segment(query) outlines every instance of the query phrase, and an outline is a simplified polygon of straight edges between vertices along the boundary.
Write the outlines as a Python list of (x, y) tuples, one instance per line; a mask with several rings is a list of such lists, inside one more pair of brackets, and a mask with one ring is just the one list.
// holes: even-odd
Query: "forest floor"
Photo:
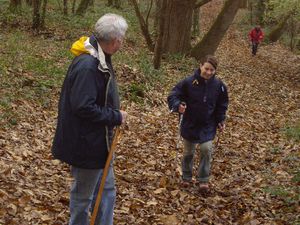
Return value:
[[(223, 134), (218, 134), (219, 144), (213, 155), (210, 193), (206, 195), (199, 194), (196, 183), (183, 189), (180, 178), (180, 162), (182, 154), (182, 144), (177, 151), (176, 146), (178, 138), (178, 116), (170, 113), (167, 107), (166, 98), (172, 86), (185, 76), (180, 70), (181, 66), (186, 61), (178, 60), (178, 65), (166, 65), (169, 76), (164, 78), (167, 85), (162, 87), (159, 83), (146, 92), (142, 104), (124, 98), (122, 105), (129, 114), (128, 122), (122, 129), (122, 133), (116, 153), (115, 166), (117, 189), (117, 200), (115, 212), (115, 224), (168, 224), (172, 225), (179, 224), (187, 225), (200, 224), (299, 224), (300, 166), (299, 141), (287, 137), (295, 126), (299, 127), (300, 109), (300, 57), (292, 53), (278, 44), (260, 46), (257, 57), (250, 55), (250, 47), (245, 38), (236, 28), (232, 27), (224, 38), (216, 53), (220, 63), (218, 75), (228, 86), (230, 101), (226, 130)], [(56, 123), (57, 105), (60, 88), (56, 87), (44, 95), (48, 97), (42, 102), (19, 98), (9, 103), (12, 111), (4, 118), (11, 123), (0, 127), (0, 224), (22, 225), (33, 224), (66, 224), (69, 216), (68, 208), (71, 179), (68, 166), (52, 158), (50, 149)], [(121, 65), (116, 62), (119, 82), (123, 88), (131, 82), (139, 82), (139, 71), (129, 65)], [(31, 75), (21, 68), (19, 70), (7, 69), (5, 73), (11, 75), (12, 82), (22, 75), (22, 94), (29, 92), (37, 82)], [(1, 89), (1, 95), (16, 94), (12, 86), (10, 89)], [(8, 37), (9, 28), (1, 36)], [(13, 120), (14, 114), (18, 114), (18, 121)], [(123, 49), (131, 54), (129, 46)], [(200, 161), (196, 154), (195, 165)], [(56, 60), (57, 65), (66, 63)], [(3, 47), (2, 54), (8, 54)], [(8, 112), (2, 109), (2, 115)], [(39, 96), (43, 97), (43, 89)], [(5, 100), (1, 99), (2, 107)], [(191, 74), (194, 68), (190, 68)]]

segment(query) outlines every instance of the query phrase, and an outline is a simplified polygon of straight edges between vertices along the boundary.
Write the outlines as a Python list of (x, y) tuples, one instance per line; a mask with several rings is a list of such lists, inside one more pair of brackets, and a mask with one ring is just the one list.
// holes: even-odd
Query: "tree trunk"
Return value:
[(213, 55), (217, 49), (223, 37), (234, 19), (235, 16), (240, 6), (240, 1), (242, 0), (227, 0), (224, 5), (222, 10), (218, 16), (216, 20), (210, 29), (200, 42), (192, 49), (191, 54), (194, 57), (198, 60), (200, 60), (209, 54)]
[(249, 1), (248, 10), (249, 8), (250, 14), (250, 24), (253, 25), (253, 5), (252, 1)]
[(72, 14), (74, 14), (75, 13), (76, 1), (77, 0), (73, 0), (72, 5)]
[(209, 2), (213, 0), (198, 0), (195, 4), (194, 8), (199, 8)]
[(300, 38), (296, 40), (296, 42), (295, 46), (296, 50), (299, 50), (300, 52)]
[(278, 41), (282, 34), (283, 34), (285, 27), (286, 23), (287, 25), (287, 20), (288, 20), (290, 15), (288, 15), (269, 33), (268, 38), (270, 42), (274, 42)]
[(63, 0), (63, 13), (64, 15), (68, 15), (68, 0)]
[(136, 0), (130, 0), (134, 7), (136, 15), (137, 15), (140, 24), (141, 30), (143, 35), (146, 40), (147, 46), (149, 50), (153, 52), (154, 48), (153, 41), (152, 41), (150, 33), (148, 29), (148, 25), (144, 19), (141, 13), (137, 3)]
[(291, 51), (293, 51), (295, 46), (295, 42), (296, 30), (295, 22), (293, 18), (290, 21), (289, 25), (290, 41), (290, 47)]
[(47, 4), (48, 0), (43, 0), (42, 10), (41, 19), (41, 26), (40, 27), (44, 29), (45, 27), (45, 22), (46, 12)]
[(199, 34), (199, 29), (200, 31), (199, 27), (200, 13), (200, 8), (195, 8), (193, 11), (193, 35), (198, 36)]
[(59, 10), (63, 12), (63, 7), (61, 5), (60, 0), (56, 0), (58, 4)]
[(184, 0), (186, 1), (178, 0), (169, 0), (167, 6), (166, 10), (165, 28), (163, 39), (163, 51), (171, 53), (187, 53), (191, 47), (190, 43), (191, 39), (192, 17), (195, 4), (195, 0)]
[(36, 30), (40, 29), (41, 25), (41, 17), (40, 13), (41, 1), (43, 0), (33, 0), (33, 18), (32, 27), (35, 31)]
[(27, 0), (25, 1), (27, 5), (32, 6), (33, 6), (33, 0)]
[(76, 14), (79, 15), (83, 15), (85, 14), (90, 2), (90, 0), (81, 0), (81, 1), (76, 11)]
[(154, 51), (154, 67), (155, 69), (159, 69), (160, 68), (162, 53), (162, 43), (164, 31), (165, 19), (166, 16), (165, 11), (166, 13), (167, 0), (163, 0), (162, 5), (160, 20), (159, 33), (156, 43)]
[(95, 4), (95, 0), (90, 0), (89, 2), (88, 9), (92, 9), (90, 10), (94, 12)]
[(155, 0), (155, 11), (154, 15), (153, 32), (153, 37), (155, 40), (158, 35), (159, 31), (159, 24), (161, 12), (162, 6), (162, 1), (160, 0)]
[(121, 9), (121, 1), (119, 0), (114, 0), (114, 7), (118, 9)]
[(255, 9), (256, 14), (255, 16), (256, 20), (256, 24), (263, 24), (264, 18), (265, 8), (266, 8), (265, 4), (265, 0), (257, 0), (256, 5), (256, 11)]
[(10, 0), (9, 9), (10, 11), (14, 12), (18, 10), (21, 6), (21, 0)]
[(242, 0), (240, 6), (240, 8), (247, 9), (248, 0)]
[(113, 6), (113, 0), (108, 0), (107, 5), (108, 6)]

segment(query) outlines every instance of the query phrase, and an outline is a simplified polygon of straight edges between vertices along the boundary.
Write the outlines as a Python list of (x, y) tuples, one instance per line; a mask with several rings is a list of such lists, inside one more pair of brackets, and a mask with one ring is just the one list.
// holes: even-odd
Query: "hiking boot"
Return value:
[(199, 186), (199, 191), (202, 192), (208, 192), (209, 190), (209, 184), (207, 183), (200, 183)]
[(182, 182), (182, 186), (185, 188), (189, 187), (192, 183), (192, 180), (183, 180)]

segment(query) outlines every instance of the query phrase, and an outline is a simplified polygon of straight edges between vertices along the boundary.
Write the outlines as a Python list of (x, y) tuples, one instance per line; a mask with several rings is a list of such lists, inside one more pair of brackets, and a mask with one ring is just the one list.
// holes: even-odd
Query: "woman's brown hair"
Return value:
[(217, 59), (215, 59), (217, 58), (211, 55), (208, 55), (204, 57), (201, 61), (202, 66), (205, 62), (211, 63), (210, 64), (216, 69), (217, 69), (218, 63)]

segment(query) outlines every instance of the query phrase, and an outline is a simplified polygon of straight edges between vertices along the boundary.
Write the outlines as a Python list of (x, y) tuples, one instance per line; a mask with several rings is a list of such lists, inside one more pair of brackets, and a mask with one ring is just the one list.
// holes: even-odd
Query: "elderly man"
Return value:
[[(71, 165), (71, 172), (74, 179), (71, 190), (70, 197), (70, 225), (87, 225), (89, 222), (89, 210), (93, 209), (101, 180), (108, 153), (112, 140), (113, 132), (113, 128), (124, 123), (127, 113), (121, 110), (117, 85), (111, 60), (111, 56), (119, 50), (128, 27), (126, 20), (121, 16), (113, 14), (106, 14), (97, 21), (95, 27), (94, 34), (88, 38), (82, 38), (78, 41), (74, 43), (71, 51), (76, 55), (68, 70), (62, 89), (59, 103), (57, 127), (53, 143), (52, 152), (54, 157)], [(96, 224), (107, 225), (113, 225), (113, 213), (116, 195), (114, 172), (111, 164), (107, 177), (101, 202), (96, 221)]]

